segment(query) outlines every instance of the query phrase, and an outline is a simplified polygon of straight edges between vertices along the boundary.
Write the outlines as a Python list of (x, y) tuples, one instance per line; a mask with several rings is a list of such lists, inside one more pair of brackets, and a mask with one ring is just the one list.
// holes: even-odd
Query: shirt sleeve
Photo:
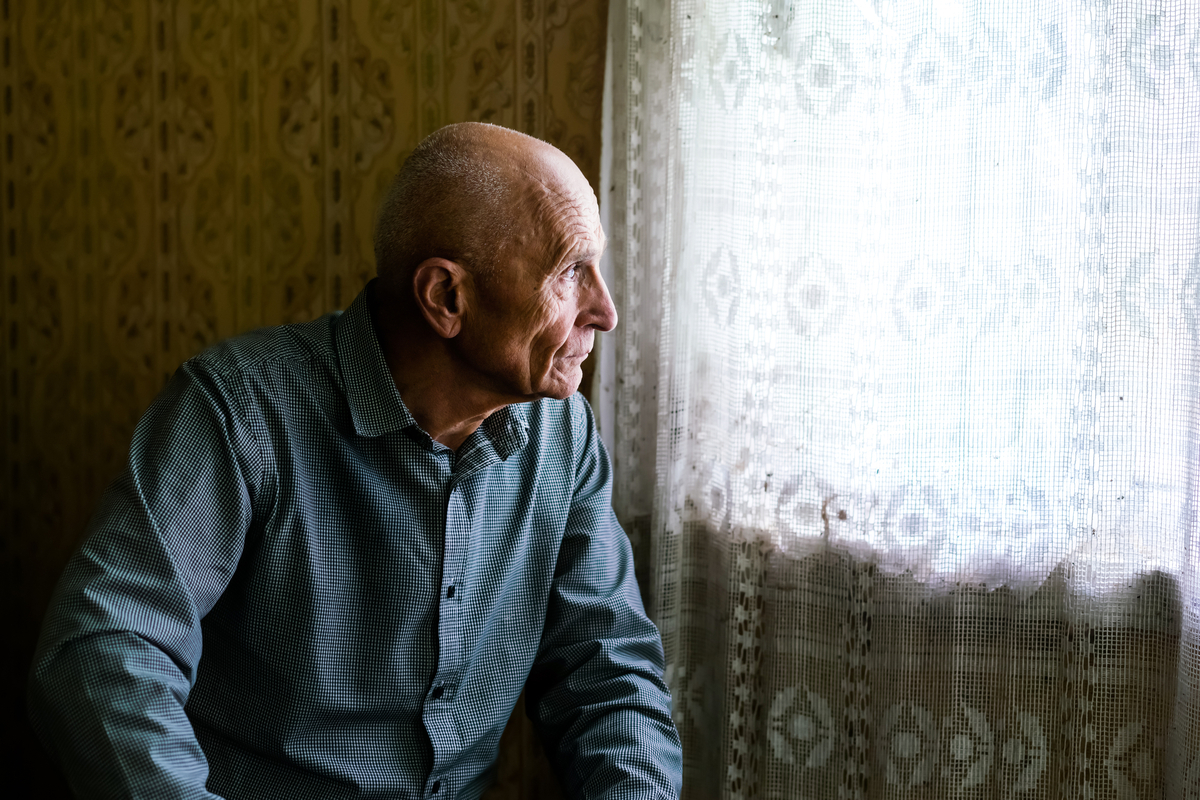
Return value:
[(236, 568), (251, 519), (252, 495), (262, 470), (261, 453), (247, 425), (235, 413), (217, 378), (191, 362), (184, 364), (138, 424), (125, 471), (108, 490), (81, 547), (70, 560), (56, 588), (42, 630), (30, 676), (29, 705), (34, 728), (59, 761), (76, 797), (216, 798), (205, 789), (209, 768), (184, 710), (201, 655), (201, 619), (216, 603)]
[(630, 545), (611, 508), (611, 467), (585, 401), (575, 440), (583, 443), (576, 462), (576, 486), (551, 588), (543, 637), (527, 686), (527, 708), (569, 798), (640, 799), (679, 797), (682, 777), (681, 743), (671, 715), (671, 697), (662, 679), (664, 660), (660, 633), (645, 614), (635, 578)]

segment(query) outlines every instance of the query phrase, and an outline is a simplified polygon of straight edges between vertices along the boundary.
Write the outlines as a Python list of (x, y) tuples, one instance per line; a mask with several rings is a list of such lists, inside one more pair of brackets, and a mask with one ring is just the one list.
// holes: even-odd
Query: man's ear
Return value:
[(433, 257), (423, 261), (414, 269), (413, 284), (416, 303), (430, 327), (440, 336), (448, 339), (457, 336), (461, 329), (472, 281), (470, 273), (458, 263), (442, 258)]

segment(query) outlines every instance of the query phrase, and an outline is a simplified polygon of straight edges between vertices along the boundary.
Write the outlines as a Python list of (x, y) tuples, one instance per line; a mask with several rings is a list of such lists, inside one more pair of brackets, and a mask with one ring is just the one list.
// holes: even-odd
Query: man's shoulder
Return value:
[(272, 370), (301, 367), (314, 361), (333, 361), (335, 357), (334, 331), (341, 312), (333, 312), (308, 322), (260, 328), (229, 338), (211, 346), (190, 360), (189, 365), (227, 377), (240, 377)]

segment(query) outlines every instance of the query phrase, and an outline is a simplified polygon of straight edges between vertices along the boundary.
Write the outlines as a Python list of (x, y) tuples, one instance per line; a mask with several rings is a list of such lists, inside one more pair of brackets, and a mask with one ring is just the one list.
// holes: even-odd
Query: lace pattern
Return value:
[(685, 755), (685, 796), (738, 798), (1190, 797), (1200, 793), (1195, 527), (1200, 275), (1200, 9), (1182, 0), (1091, 2), (711, 2), (628, 0), (611, 7), (613, 153), (606, 207), (613, 221), (612, 272), (622, 324), (604, 346), (616, 349), (601, 395), (610, 397), (616, 509), (625, 525), (650, 533), (650, 608), (663, 633)]

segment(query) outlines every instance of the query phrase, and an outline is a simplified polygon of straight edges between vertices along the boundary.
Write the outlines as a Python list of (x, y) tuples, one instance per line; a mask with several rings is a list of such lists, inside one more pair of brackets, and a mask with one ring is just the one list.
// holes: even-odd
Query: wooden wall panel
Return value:
[[(371, 238), (375, 209), (394, 172), (422, 136), (448, 122), (479, 119), (522, 130), (560, 146), (596, 185), (607, 0), (0, 0), (1, 80), (0, 147), (0, 442), (0, 550), (11, 646), (4, 661), (4, 750), (15, 774), (32, 780), (32, 797), (64, 796), (24, 721), (23, 685), (40, 619), (61, 566), (76, 546), (99, 495), (121, 466), (136, 420), (179, 363), (217, 340), (262, 325), (306, 320), (348, 303), (374, 272)], [(495, 799), (543, 793), (547, 776), (520, 708), (507, 734)]]

